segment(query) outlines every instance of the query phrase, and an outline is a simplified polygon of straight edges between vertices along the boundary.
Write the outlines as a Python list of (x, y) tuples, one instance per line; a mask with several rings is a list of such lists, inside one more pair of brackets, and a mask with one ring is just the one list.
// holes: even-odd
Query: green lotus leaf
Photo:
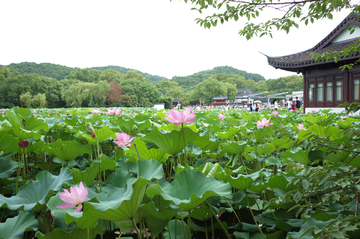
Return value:
[(275, 189), (275, 188), (279, 189), (283, 191), (289, 191), (293, 189), (294, 187), (294, 185), (289, 183), (292, 181), (288, 181), (286, 177), (283, 175), (273, 175), (269, 180), (267, 184), (270, 188)]
[(162, 164), (155, 160), (141, 160), (137, 162), (138, 173), (137, 177), (139, 178), (140, 177), (144, 178), (150, 181), (150, 180), (155, 179), (159, 179), (163, 178), (164, 174), (164, 172)]
[(347, 159), (350, 154), (349, 152), (341, 151), (336, 151), (332, 153), (331, 153), (327, 155), (326, 154), (325, 160), (326, 160), (334, 162), (342, 162), (346, 159)]
[(126, 120), (123, 118), (117, 118), (114, 123), (114, 125), (118, 125), (122, 130), (123, 132), (127, 132), (129, 135), (131, 131), (132, 131), (135, 124), (135, 121), (134, 120), (130, 118), (131, 119)]
[(234, 133), (235, 134), (239, 132), (239, 129), (232, 127), (231, 128), (226, 131), (227, 132), (222, 132), (218, 133), (218, 137), (224, 139), (228, 140), (229, 139), (232, 137), (234, 137)]
[(39, 228), (37, 228), (38, 222), (31, 213), (20, 211), (18, 216), (16, 216), (13, 218), (8, 218), (5, 223), (0, 223), (0, 231), (1, 233), (0, 238), (3, 239), (22, 239), (25, 231), (35, 231)]
[(244, 190), (250, 187), (254, 181), (256, 181), (259, 176), (268, 174), (265, 168), (261, 169), (261, 170), (251, 174), (245, 175), (241, 174), (237, 177), (236, 178), (229, 175), (227, 175), (224, 181), (225, 182), (229, 182), (232, 187), (234, 187), (239, 190)]
[(0, 178), (6, 178), (10, 176), (16, 171), (18, 167), (18, 163), (12, 160), (10, 160), (0, 159)]
[(100, 172), (107, 170), (115, 170), (116, 166), (116, 162), (112, 160), (107, 157), (107, 156), (102, 154), (100, 157), (101, 161), (99, 162), (94, 160), (91, 166), (92, 167), (87, 167), (84, 171), (80, 171), (80, 170), (76, 168), (72, 168), (71, 170), (73, 174), (73, 177), (72, 184), (77, 184), (81, 182), (83, 182), (87, 185), (91, 185), (94, 180), (99, 173)]
[(193, 209), (191, 213), (191, 217), (201, 221), (205, 221), (211, 218), (213, 214), (212, 214), (211, 210), (207, 204), (205, 203), (203, 204), (201, 204), (201, 206), (194, 209)]
[(137, 126), (140, 131), (151, 128), (151, 123), (149, 119), (142, 121), (141, 122), (135, 121), (136, 126)]
[(231, 195), (231, 188), (229, 184), (221, 182), (213, 178), (205, 176), (202, 172), (189, 170), (184, 170), (177, 174), (172, 182), (166, 187), (161, 189), (161, 195), (165, 200), (169, 200), (181, 208), (186, 211), (194, 209), (198, 206), (208, 198), (212, 196), (223, 196), (227, 197)]
[(222, 155), (223, 153), (234, 154), (238, 154), (242, 153), (247, 146), (247, 143), (241, 142), (232, 142), (230, 143), (226, 143), (222, 145)]
[(15, 138), (15, 137), (3, 132), (0, 135), (0, 151), (2, 151), (5, 153), (14, 152), (18, 150), (19, 148), (19, 144), (18, 146), (19, 140)]
[(16, 124), (25, 129), (28, 130), (34, 131), (42, 129), (45, 131), (49, 131), (49, 127), (47, 123), (45, 123), (43, 119), (39, 119), (35, 117), (34, 116), (31, 112), (31, 111), (27, 109), (20, 108), (16, 109), (14, 108), (9, 111), (7, 111), (6, 116), (6, 117), (10, 122), (13, 126), (14, 125)]
[(269, 143), (278, 149), (276, 150), (287, 149), (291, 147), (293, 142), (291, 140), (289, 137), (284, 137), (280, 139), (278, 138), (273, 138), (267, 139), (271, 142)]
[(148, 160), (153, 159), (158, 161), (161, 163), (165, 163), (167, 159), (170, 155), (166, 153), (161, 149), (157, 149), (151, 148), (153, 149), (147, 149), (145, 142), (140, 139), (141, 138), (136, 138), (133, 142), (129, 150), (126, 151), (126, 157), (128, 161), (128, 162), (132, 162), (136, 163), (138, 159), (138, 155), (136, 150), (135, 148), (135, 144), (140, 156), (141, 161), (142, 160)]
[(34, 137), (34, 139), (39, 139), (41, 137), (40, 133), (39, 133), (36, 131), (27, 130), (22, 128), (17, 124), (14, 124), (11, 128), (16, 137), (20, 140), (25, 140)]
[(100, 130), (95, 128), (96, 137), (97, 138), (93, 138), (91, 135), (87, 134), (85, 134), (86, 139), (92, 144), (95, 145), (97, 145), (97, 141), (98, 140), (99, 143), (101, 143), (109, 139), (115, 139), (116, 137), (115, 132), (112, 131), (109, 127), (110, 126), (105, 125), (105, 126), (100, 129)]
[(60, 230), (60, 228), (55, 228), (50, 234), (50, 236), (49, 233), (42, 235), (42, 233), (38, 232), (34, 235), (39, 239), (85, 239), (96, 238), (97, 234), (100, 234), (101, 230), (101, 228), (99, 224), (98, 226), (90, 230), (78, 228), (76, 228), (69, 232), (69, 231)]
[(46, 150), (49, 154), (56, 156), (61, 159), (65, 161), (69, 161), (73, 160), (79, 156), (83, 155), (84, 154), (92, 154), (92, 151), (90, 145), (83, 145), (80, 143), (76, 141), (63, 141), (59, 139), (55, 142), (50, 144)]
[[(144, 220), (145, 220), (146, 225), (149, 229), (151, 231), (152, 237), (152, 238), (156, 238), (161, 232), (163, 232), (167, 224), (167, 221), (162, 220), (154, 216), (147, 211), (140, 208), (141, 219)], [(146, 238), (146, 236), (142, 237), (145, 238)]]
[(16, 196), (13, 196), (9, 198), (0, 195), (0, 204), (2, 208), (5, 204), (11, 210), (17, 210), (22, 207), (24, 211), (29, 211), (38, 212), (42, 210), (49, 199), (53, 195), (54, 191), (59, 191), (62, 187), (62, 183), (70, 184), (72, 179), (72, 174), (70, 170), (65, 168), (62, 168), (58, 176), (53, 175), (47, 171), (43, 171), (36, 175), (37, 181), (31, 181), (21, 188)]
[(301, 150), (297, 148), (296, 149), (290, 150), (290, 149), (282, 153), (282, 159), (287, 160), (282, 162), (284, 163), (290, 159), (291, 161), (291, 159), (296, 162), (306, 165), (310, 164), (311, 162), (308, 155), (309, 154), (308, 150)]
[(142, 201), (148, 180), (141, 178), (130, 178), (127, 182), (127, 189), (119, 188), (112, 188), (106, 193), (94, 194), (90, 194), (90, 190), (88, 188), (89, 194), (88, 198), (95, 197), (99, 203), (91, 202), (85, 202), (83, 212), (81, 213), (76, 213), (67, 211), (66, 217), (66, 221), (68, 224), (75, 221), (80, 228), (90, 228), (94, 226), (99, 219), (111, 220), (117, 225), (130, 220), (135, 217)]
[(338, 126), (339, 126), (345, 129), (349, 128), (352, 124), (353, 123), (353, 119), (349, 118), (345, 119), (347, 120), (339, 120), (338, 122)]
[(264, 145), (257, 147), (258, 153), (259, 156), (266, 155), (272, 155), (270, 154), (276, 150), (276, 148), (274, 146), (265, 144), (266, 145)]
[(181, 220), (173, 219), (175, 220), (171, 220), (168, 224), (170, 232), (169, 232), (166, 227), (166, 232), (165, 230), (164, 235), (165, 239), (188, 239), (188, 232), (187, 234), (188, 228), (188, 226), (185, 221), (184, 223), (184, 227), (186, 228), (183, 229)]
[(179, 210), (177, 207), (173, 206), (161, 205), (160, 208), (157, 208), (154, 201), (150, 201), (150, 202), (141, 206), (141, 208), (145, 210), (151, 214), (158, 219), (165, 221), (169, 221), (170, 220), (176, 216)]
[(141, 139), (143, 140), (154, 144), (157, 146), (167, 153), (171, 155), (175, 155), (182, 151), (184, 148), (184, 141), (183, 132), (185, 135), (185, 146), (187, 145), (197, 138), (199, 135), (188, 128), (183, 128), (179, 131), (173, 131), (169, 133), (162, 133), (155, 127), (146, 136)]

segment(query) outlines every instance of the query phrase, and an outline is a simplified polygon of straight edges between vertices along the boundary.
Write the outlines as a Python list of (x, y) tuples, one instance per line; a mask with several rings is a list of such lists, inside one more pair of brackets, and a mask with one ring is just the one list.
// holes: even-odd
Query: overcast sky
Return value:
[(147, 73), (164, 77), (170, 79), (174, 76), (187, 76), (204, 70), (208, 70), (218, 66), (229, 66), (252, 73), (262, 74), (267, 80), (295, 74), (268, 66), (267, 59), (260, 52), (270, 56), (281, 56), (306, 50), (314, 46), (320, 41), (342, 21), (349, 12), (342, 12), (334, 15), (334, 20), (324, 20), (306, 27), (301, 25), (299, 30), (292, 29), (289, 34), (281, 33), (273, 33), (273, 40), (269, 37), (255, 38), (248, 41), (237, 33), (245, 23), (247, 19), (241, 19), (237, 22), (232, 22), (209, 29), (205, 29), (196, 24), (195, 18), (203, 16), (190, 9), (194, 6), (181, 0), (107, 0), (88, 1), (76, 0), (2, 0), (0, 17), (1, 27), (1, 38), (0, 65), (7, 65), (11, 63), (30, 62), (42, 63), (47, 62), (72, 67), (84, 68), (89, 67), (113, 65), (134, 69)]

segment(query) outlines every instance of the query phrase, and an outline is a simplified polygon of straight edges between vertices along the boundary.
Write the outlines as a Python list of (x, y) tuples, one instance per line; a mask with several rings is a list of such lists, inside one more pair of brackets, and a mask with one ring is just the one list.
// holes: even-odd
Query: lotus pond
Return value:
[(360, 165), (359, 116), (322, 111), (311, 114), (266, 110), (260, 113), (232, 110), (224, 112), (216, 109), (197, 112), (184, 111), (180, 113), (147, 109), (46, 109), (33, 111), (16, 107), (0, 113), (0, 238), (9, 239), (33, 238), (44, 239), (137, 238), (181, 239), (186, 238), (212, 239), (289, 238), (360, 238), (359, 202), (360, 180)]

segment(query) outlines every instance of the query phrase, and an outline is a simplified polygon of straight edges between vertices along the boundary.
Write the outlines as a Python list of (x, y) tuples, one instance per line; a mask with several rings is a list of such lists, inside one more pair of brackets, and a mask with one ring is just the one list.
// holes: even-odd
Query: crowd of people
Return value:
[[(300, 110), (302, 106), (302, 100), (297, 97), (293, 98), (291, 97), (287, 99), (289, 100), (282, 99), (280, 104), (277, 99), (274, 102), (274, 107), (273, 107), (276, 111), (281, 107), (285, 108), (286, 107), (287, 107), (289, 111), (300, 111)], [(237, 108), (242, 108), (246, 107), (250, 111), (258, 112), (261, 107), (263, 108), (267, 106), (261, 105), (260, 105), (258, 101), (254, 102), (250, 101), (243, 107), (239, 106), (236, 104), (228, 104), (225, 106), (221, 106), (219, 107), (224, 107), (226, 111), (227, 110)], [(202, 109), (206, 109), (208, 110), (216, 106), (208, 105), (190, 105), (190, 107), (197, 110), (198, 111)], [(174, 108), (180, 110), (181, 106), (179, 102)]]

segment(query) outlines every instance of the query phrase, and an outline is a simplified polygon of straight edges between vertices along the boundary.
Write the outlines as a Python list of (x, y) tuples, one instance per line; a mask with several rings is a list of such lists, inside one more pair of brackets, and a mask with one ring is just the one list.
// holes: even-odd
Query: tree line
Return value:
[(174, 97), (184, 100), (183, 105), (187, 105), (191, 103), (195, 103), (205, 99), (206, 103), (210, 103), (211, 98), (217, 96), (227, 96), (233, 99), (237, 93), (237, 88), (249, 88), (255, 92), (262, 92), (277, 93), (288, 91), (302, 90), (303, 85), (301, 76), (282, 77), (277, 79), (262, 80), (256, 81), (237, 74), (229, 74), (221, 67), (217, 69), (226, 73), (211, 74), (204, 80), (186, 90), (178, 81), (164, 78), (156, 83), (150, 82), (147, 78), (135, 71), (129, 71), (124, 74), (112, 69), (107, 69), (102, 71), (94, 69), (83, 69), (77, 68), (76, 71), (72, 71), (61, 80), (35, 73), (20, 73), (7, 67), (2, 67), (0, 71), (0, 108), (10, 108), (14, 106), (19, 106), (31, 108), (41, 108), (46, 107), (50, 108), (73, 107), (113, 107), (117, 106), (130, 107), (150, 107), (157, 103), (165, 103), (166, 108), (171, 108)]

